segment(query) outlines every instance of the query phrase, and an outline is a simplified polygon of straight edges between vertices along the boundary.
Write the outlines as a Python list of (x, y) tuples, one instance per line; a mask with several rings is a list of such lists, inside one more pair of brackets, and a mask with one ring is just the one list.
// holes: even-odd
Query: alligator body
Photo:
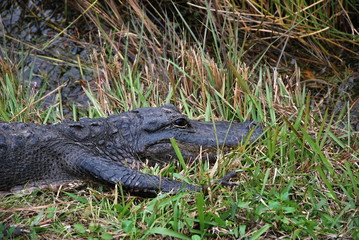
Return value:
[(189, 191), (199, 191), (202, 187), (153, 175), (145, 174), (139, 171), (140, 162), (145, 159), (160, 161), (168, 161), (176, 156), (170, 141), (171, 137), (175, 139), (185, 159), (194, 159), (201, 150), (212, 160), (216, 155), (216, 148), (221, 147), (231, 148), (236, 146), (244, 140), (254, 141), (262, 133), (262, 129), (253, 122), (236, 123), (224, 122), (205, 122), (190, 120), (179, 112), (177, 108), (169, 104), (156, 108), (141, 108), (106, 118), (92, 119), (86, 118), (79, 121), (66, 121), (53, 125), (41, 125), (32, 123), (6, 122), (0, 122), (0, 191), (9, 191), (16, 187), (25, 185), (42, 187), (47, 184), (76, 181), (75, 180), (100, 182), (110, 184), (121, 184), (124, 189), (141, 193), (176, 192), (182, 189)]

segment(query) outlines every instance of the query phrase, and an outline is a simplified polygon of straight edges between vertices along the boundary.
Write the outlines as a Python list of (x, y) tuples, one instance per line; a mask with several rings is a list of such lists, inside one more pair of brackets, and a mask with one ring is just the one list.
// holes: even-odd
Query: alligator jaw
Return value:
[[(157, 143), (156, 143), (147, 147), (145, 156), (141, 156), (141, 159), (145, 159), (148, 158), (160, 162), (167, 162), (178, 157), (176, 153), (173, 148), (171, 141), (162, 141)], [(196, 158), (201, 154), (211, 161), (215, 161), (217, 154), (217, 148), (211, 148), (203, 149), (199, 146), (195, 146), (186, 144), (179, 141), (175, 141), (179, 148), (182, 156), (187, 160), (192, 160)], [(230, 151), (231, 149), (227, 150)]]

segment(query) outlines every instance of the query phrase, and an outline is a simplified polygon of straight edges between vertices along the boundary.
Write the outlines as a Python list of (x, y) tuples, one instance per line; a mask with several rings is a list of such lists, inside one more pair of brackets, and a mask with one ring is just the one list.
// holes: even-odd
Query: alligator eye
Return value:
[(186, 127), (188, 125), (188, 121), (184, 118), (178, 118), (180, 119), (176, 119), (174, 122), (174, 125), (178, 127)]

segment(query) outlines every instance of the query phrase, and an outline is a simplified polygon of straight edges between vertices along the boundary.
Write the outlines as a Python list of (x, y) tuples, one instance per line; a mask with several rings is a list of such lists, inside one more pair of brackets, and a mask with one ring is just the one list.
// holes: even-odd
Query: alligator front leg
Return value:
[(110, 184), (120, 184), (126, 189), (138, 193), (151, 193), (168, 192), (172, 192), (176, 193), (180, 191), (199, 191), (203, 188), (197, 185), (193, 185), (170, 179), (142, 173), (125, 166), (121, 165), (118, 162), (110, 161), (104, 158), (98, 157), (90, 157), (86, 158), (82, 158), (82, 160), (78, 161), (78, 168), (87, 175), (89, 175), (97, 181), (106, 182)]

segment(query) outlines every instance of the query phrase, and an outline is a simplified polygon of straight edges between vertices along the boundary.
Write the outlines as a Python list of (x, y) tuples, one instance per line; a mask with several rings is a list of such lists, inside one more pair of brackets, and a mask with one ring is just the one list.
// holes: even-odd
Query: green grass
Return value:
[[(22, 77), (19, 63), (0, 59), (0, 120), (46, 123), (57, 122), (65, 118), (63, 109), (71, 109), (70, 118), (77, 119), (84, 116), (101, 117), (143, 106), (156, 106), (170, 102), (181, 108), (190, 118), (206, 120), (232, 120), (241, 121), (251, 119), (264, 123), (266, 131), (263, 138), (254, 145), (245, 145), (228, 154), (220, 155), (216, 164), (211, 165), (204, 161), (184, 164), (185, 158), (170, 164), (163, 170), (157, 166), (145, 168), (144, 172), (206, 186), (206, 193), (182, 193), (174, 195), (163, 194), (151, 199), (130, 196), (118, 186), (114, 189), (90, 183), (78, 188), (62, 189), (54, 192), (47, 190), (36, 190), (28, 195), (12, 195), (0, 197), (0, 226), (9, 224), (25, 228), (31, 232), (25, 238), (34, 239), (258, 239), (278, 238), (299, 239), (359, 238), (359, 219), (358, 204), (359, 188), (358, 161), (358, 133), (351, 130), (347, 114), (349, 105), (338, 114), (331, 114), (331, 109), (319, 111), (324, 105), (320, 100), (312, 98), (306, 86), (300, 83), (301, 73), (299, 67), (283, 72), (264, 63), (270, 52), (269, 47), (251, 64), (245, 63), (252, 44), (259, 44), (243, 37), (240, 26), (230, 20), (232, 15), (229, 11), (225, 17), (228, 21), (223, 25), (217, 25), (218, 18), (207, 7), (201, 22), (207, 29), (204, 35), (199, 35), (179, 12), (177, 22), (184, 30), (179, 33), (168, 23), (164, 32), (159, 33), (151, 27), (150, 19), (138, 19), (138, 11), (131, 12), (126, 26), (120, 26), (127, 19), (120, 19), (111, 8), (101, 12), (97, 9), (86, 10), (91, 4), (83, 0), (84, 11), (97, 27), (101, 44), (88, 63), (78, 58), (75, 62), (79, 69), (90, 69), (95, 75), (93, 82), (84, 84), (83, 88), (91, 103), (87, 110), (61, 101), (60, 91), (63, 85), (54, 91), (56, 101), (45, 110), (40, 104), (45, 94), (46, 84), (38, 91), (33, 91), (26, 81), (19, 81)], [(234, 187), (219, 186), (215, 181), (231, 171), (242, 170), (234, 181), (238, 185)], [(323, 6), (307, 16), (303, 14), (297, 17), (300, 24), (312, 24), (317, 28), (323, 28), (315, 23), (322, 14)], [(292, 8), (275, 3), (270, 8), (282, 10), (275, 12), (279, 15)], [(121, 34), (125, 43), (120, 50), (116, 44)], [(129, 53), (137, 55), (136, 61), (129, 60)], [(297, 31), (288, 24), (287, 31)], [(338, 75), (336, 81), (344, 81)], [(3, 46), (2, 51), (11, 51)]]

